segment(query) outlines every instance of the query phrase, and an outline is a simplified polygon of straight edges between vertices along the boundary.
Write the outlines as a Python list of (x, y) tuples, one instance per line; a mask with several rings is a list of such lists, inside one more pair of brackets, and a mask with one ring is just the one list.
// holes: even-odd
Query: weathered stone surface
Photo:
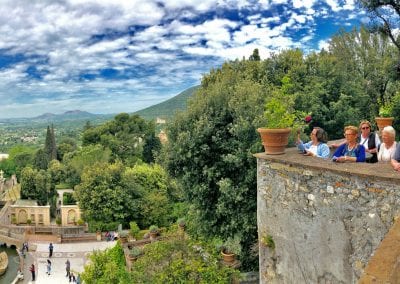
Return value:
[(258, 172), (258, 217), (259, 238), (268, 235), (272, 236), (275, 245), (274, 249), (260, 245), (260, 283), (356, 283), (372, 255), (392, 225), (394, 218), (400, 213), (400, 175), (392, 170), (389, 165), (353, 164), (339, 164), (317, 158), (300, 156), (294, 151), (289, 150), (286, 154), (278, 156), (268, 156), (264, 154), (257, 154)]

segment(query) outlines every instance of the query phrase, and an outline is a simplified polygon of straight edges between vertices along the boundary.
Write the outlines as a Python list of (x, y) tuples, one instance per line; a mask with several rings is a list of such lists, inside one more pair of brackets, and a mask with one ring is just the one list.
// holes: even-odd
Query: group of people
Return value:
[(377, 133), (372, 131), (371, 123), (365, 120), (361, 122), (358, 128), (354, 126), (346, 126), (344, 129), (345, 140), (340, 143), (336, 143), (329, 146), (327, 144), (327, 134), (321, 127), (315, 127), (310, 134), (310, 142), (304, 143), (300, 138), (300, 132), (298, 132), (297, 141), (297, 147), (304, 155), (313, 156), (326, 159), (330, 157), (330, 148), (336, 149), (333, 154), (332, 161), (341, 163), (348, 162), (365, 162), (369, 163), (384, 162), (390, 162), (393, 167), (396, 171), (400, 171), (400, 143), (395, 142), (396, 132), (392, 126), (387, 126), (381, 131), (382, 143)]
[[(79, 273), (76, 277), (74, 274), (71, 270), (71, 265), (69, 259), (67, 259), (65, 263), (66, 275), (66, 276), (69, 280), (69, 282), (80, 284), (81, 282)], [(52, 243), (50, 243), (49, 246), (49, 257), (47, 260), (46, 267), (46, 274), (50, 276), (51, 274), (52, 267), (52, 263), (49, 258), (52, 258), (54, 247)], [(36, 269), (34, 264), (32, 263), (29, 269), (31, 273), (32, 281), (34, 282), (36, 278)], [(27, 243), (26, 245), (26, 250), (28, 250)], [(25, 247), (25, 243), (23, 247), (24, 248)]]
[(107, 231), (105, 234), (105, 237), (107, 241), (113, 241), (118, 239), (118, 233), (111, 231), (112, 232)]

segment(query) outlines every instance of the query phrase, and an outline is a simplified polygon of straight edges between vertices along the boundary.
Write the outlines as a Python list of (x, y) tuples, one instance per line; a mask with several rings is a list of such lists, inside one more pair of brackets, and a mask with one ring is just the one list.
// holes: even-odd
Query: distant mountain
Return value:
[(55, 114), (51, 113), (45, 113), (41, 115), (33, 118), (31, 119), (49, 119), (55, 116)]
[(138, 111), (134, 113), (140, 116), (145, 119), (150, 120), (156, 119), (157, 117), (169, 120), (178, 110), (185, 110), (187, 107), (187, 102), (190, 97), (192, 97), (195, 92), (200, 86), (194, 86), (184, 91), (170, 99), (161, 103), (154, 105), (144, 109)]
[(76, 124), (83, 125), (86, 121), (90, 121), (92, 124), (97, 125), (112, 119), (116, 114), (93, 114), (85, 111), (75, 110), (70, 110), (72, 111), (67, 111), (61, 114), (47, 113), (34, 117), (30, 118), (20, 118), (0, 119), (0, 125), (9, 125), (25, 127), (27, 125), (33, 125), (37, 126), (42, 125), (48, 125), (53, 123), (58, 125), (63, 124)]
[(95, 118), (100, 117), (103, 115), (94, 114), (84, 111), (77, 110), (73, 110), (71, 111), (67, 111), (61, 114), (46, 113), (36, 117), (31, 118), (31, 120), (38, 121), (43, 121), (43, 120), (47, 121), (51, 121), (55, 122), (60, 121), (71, 120), (90, 119), (88, 120)]

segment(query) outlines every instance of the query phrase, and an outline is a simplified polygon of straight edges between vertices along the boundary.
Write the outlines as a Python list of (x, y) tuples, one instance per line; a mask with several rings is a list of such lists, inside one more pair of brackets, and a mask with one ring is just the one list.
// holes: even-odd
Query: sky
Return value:
[(133, 112), (169, 99), (192, 86), (200, 84), (202, 76), (226, 61), (250, 56), (255, 48), (259, 49), (261, 59), (267, 58), (270, 53), (292, 48), (300, 48), (306, 53), (326, 47), (330, 38), (342, 28), (349, 30), (359, 25), (368, 18), (352, 0), (149, 0), (0, 0), (0, 118), (33, 117), (47, 112), (58, 113), (77, 109), (94, 113), (108, 113)]

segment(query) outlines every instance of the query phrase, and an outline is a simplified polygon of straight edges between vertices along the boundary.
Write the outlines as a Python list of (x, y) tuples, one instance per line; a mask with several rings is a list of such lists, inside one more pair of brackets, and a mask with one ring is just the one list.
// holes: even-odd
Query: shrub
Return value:
[[(144, 249), (144, 255), (137, 259), (135, 263), (132, 267), (131, 278), (132, 283), (225, 283), (234, 283), (232, 279), (238, 275), (238, 271), (226, 266), (220, 266), (217, 257), (205, 250), (207, 245), (199, 242), (193, 243), (190, 240), (172, 237), (164, 240), (146, 245)], [(192, 280), (188, 282), (188, 278)]]
[(180, 218), (177, 220), (177, 224), (182, 227), (184, 227), (186, 225), (186, 221), (185, 218)]
[(132, 237), (137, 238), (138, 238), (138, 237), (140, 230), (140, 229), (136, 222), (132, 221), (129, 223), (130, 227), (130, 233)]
[(81, 219), (81, 218), (77, 220), (77, 224), (80, 226), (84, 225), (84, 223), (85, 223), (83, 219)]
[(238, 255), (242, 254), (241, 253), (241, 249), (240, 238), (237, 236), (236, 236), (232, 238), (229, 238), (224, 242), (223, 247), (223, 251), (227, 253), (232, 253)]
[(32, 221), (31, 219), (27, 219), (27, 224), (30, 225), (31, 225)]
[(151, 225), (149, 229), (150, 233), (158, 233), (159, 229), (158, 226), (154, 225)]
[(134, 257), (138, 257), (138, 256), (142, 255), (143, 251), (138, 247), (133, 247), (130, 251), (129, 253)]
[(56, 217), (56, 223), (57, 225), (61, 225), (62, 222), (61, 217), (57, 216), (59, 217)]

